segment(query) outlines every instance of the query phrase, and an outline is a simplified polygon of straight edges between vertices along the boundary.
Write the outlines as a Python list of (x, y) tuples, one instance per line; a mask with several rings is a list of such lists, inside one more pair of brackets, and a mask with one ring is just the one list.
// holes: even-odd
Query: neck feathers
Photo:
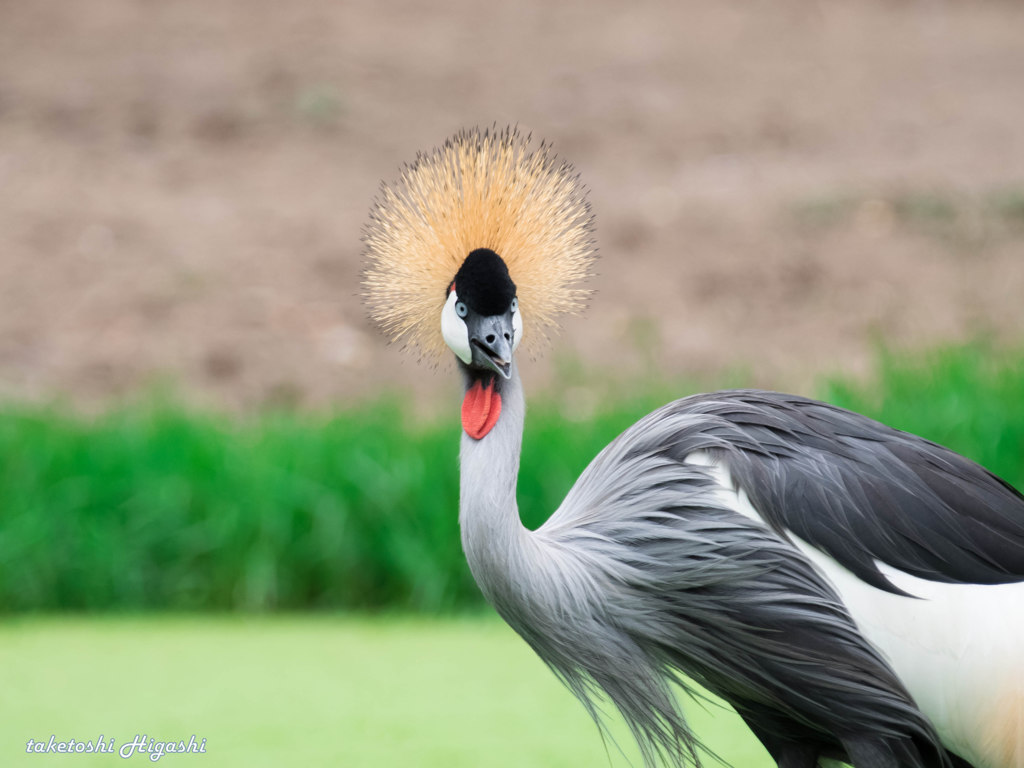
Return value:
[[(500, 599), (501, 584), (508, 583), (513, 564), (527, 546), (528, 530), (521, 524), (516, 499), (516, 492), (525, 408), (521, 384), (515, 362), (509, 379), (497, 381), (501, 398), (500, 415), (487, 433), (478, 439), (463, 431), (461, 447), (460, 523), (463, 547), (473, 575), (486, 597), (493, 602)], [(467, 381), (467, 392), (479, 384), (474, 381)]]

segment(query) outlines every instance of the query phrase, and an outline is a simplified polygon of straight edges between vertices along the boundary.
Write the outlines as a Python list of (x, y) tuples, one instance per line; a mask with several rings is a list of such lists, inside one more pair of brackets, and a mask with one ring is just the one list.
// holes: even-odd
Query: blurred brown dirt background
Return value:
[(740, 366), (757, 385), (802, 390), (821, 372), (867, 372), (876, 342), (919, 347), (983, 334), (1018, 342), (1024, 325), (1024, 4), (1016, 2), (893, 1), (609, 2), (602, 0), (515, 3), (222, 0), (37, 0), (0, 3), (0, 397), (35, 400), (61, 397), (90, 408), (168, 380), (190, 401), (225, 409), (352, 402), (386, 387), (415, 386), (420, 398), (434, 398), (453, 384), (390, 348), (366, 322), (358, 294), (362, 226), (381, 180), (394, 180), (400, 165), (465, 126), (513, 124), (553, 143), (591, 188), (601, 259), (592, 304), (526, 372), (533, 386), (551, 382), (564, 356), (613, 375), (717, 375)]

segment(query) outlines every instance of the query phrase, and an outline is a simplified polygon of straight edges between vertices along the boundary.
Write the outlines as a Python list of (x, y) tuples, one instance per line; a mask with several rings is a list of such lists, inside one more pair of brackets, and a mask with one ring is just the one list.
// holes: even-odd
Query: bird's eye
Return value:
[(516, 296), (512, 300), (510, 308), (512, 312), (516, 312), (518, 308), (518, 300)]
[(457, 315), (461, 318), (465, 318), (468, 313), (468, 308), (464, 302), (459, 301), (455, 304), (455, 308)]

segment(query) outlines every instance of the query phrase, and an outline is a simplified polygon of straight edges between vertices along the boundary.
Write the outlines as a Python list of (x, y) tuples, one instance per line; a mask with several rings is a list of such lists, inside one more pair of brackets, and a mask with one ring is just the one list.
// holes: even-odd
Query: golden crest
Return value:
[(590, 291), (577, 285), (586, 277), (596, 256), (587, 193), (569, 164), (557, 160), (546, 143), (530, 150), (530, 138), (521, 136), (515, 128), (498, 131), (463, 130), (437, 150), (419, 154), (413, 163), (404, 167), (396, 184), (383, 185), (364, 233), (367, 264), (363, 281), (363, 293), (370, 315), (388, 336), (428, 358), (445, 352), (440, 320), (449, 284), (467, 255), (477, 248), (490, 248), (502, 257), (517, 288), (527, 342), (548, 336), (555, 326), (559, 314), (581, 310)]

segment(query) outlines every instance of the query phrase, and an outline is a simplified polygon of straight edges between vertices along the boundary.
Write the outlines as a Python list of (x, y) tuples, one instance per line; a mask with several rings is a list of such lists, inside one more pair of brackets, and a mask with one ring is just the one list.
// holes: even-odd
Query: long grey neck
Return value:
[(488, 434), (478, 441), (463, 432), (461, 446), (460, 526), (463, 548), (475, 579), (487, 598), (494, 604), (502, 602), (502, 596), (511, 585), (509, 580), (524, 565), (523, 558), (530, 547), (531, 532), (521, 524), (516, 499), (516, 492), (525, 410), (521, 381), (514, 361), (510, 379), (500, 383), (501, 411), (497, 422)]
[(587, 703), (588, 679), (579, 669), (579, 659), (596, 657), (595, 639), (599, 634), (591, 613), (593, 567), (580, 564), (564, 546), (559, 546), (542, 527), (534, 532), (522, 525), (515, 498), (525, 411), (520, 379), (514, 363), (509, 380), (502, 383), (502, 408), (496, 425), (479, 441), (463, 433), (461, 447), (461, 487), (460, 522), (463, 548), (473, 575), (483, 594), (510, 626), (517, 631), (585, 703), (592, 712), (597, 712)]

